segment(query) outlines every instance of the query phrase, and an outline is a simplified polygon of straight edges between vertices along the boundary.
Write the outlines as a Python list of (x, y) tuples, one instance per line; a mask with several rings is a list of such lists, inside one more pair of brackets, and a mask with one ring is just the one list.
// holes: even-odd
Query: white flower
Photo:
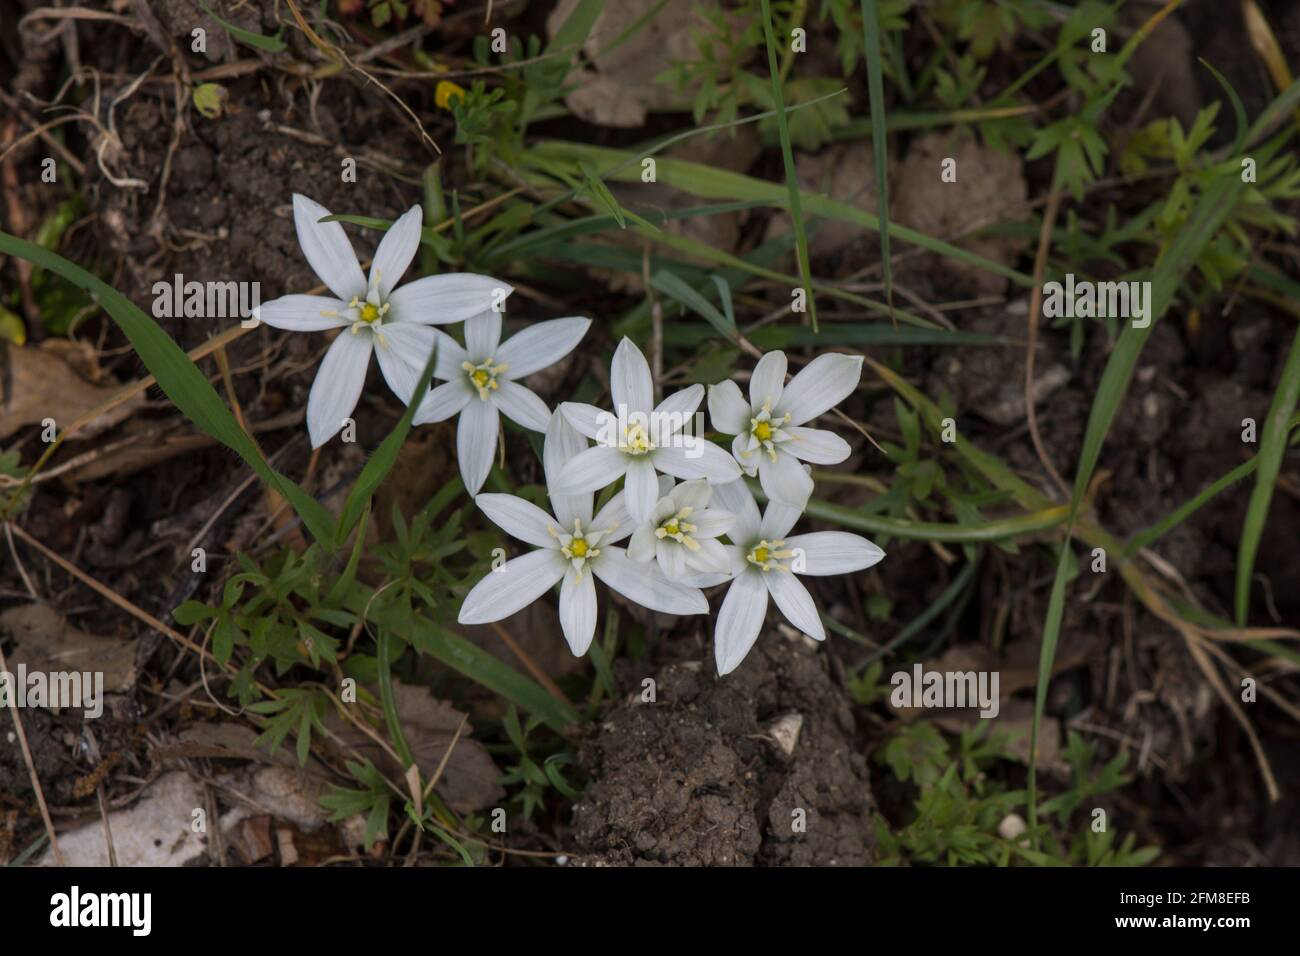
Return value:
[(501, 340), (502, 315), (490, 309), (465, 323), (465, 349), (445, 334), (434, 330), (438, 345), (434, 377), (445, 381), (424, 396), (412, 421), (417, 425), (438, 422), (459, 414), (457, 433), (457, 452), (462, 479), (470, 496), (477, 494), (489, 473), (498, 441), (499, 411), (526, 428), (545, 433), (552, 415), (548, 407), (534, 392), (516, 381), (558, 361), (576, 346), (590, 326), (589, 318), (571, 317), (533, 324), (502, 344)]
[[(735, 517), (729, 512), (709, 506), (713, 491), (705, 479), (696, 479), (673, 486), (672, 478), (662, 477), (660, 483), (661, 497), (654, 507), (649, 520), (634, 531), (628, 545), (628, 555), (636, 561), (647, 562), (654, 560), (669, 580), (700, 583), (690, 575), (722, 575), (723, 580), (730, 576), (730, 558), (725, 548), (717, 539), (731, 528)], [(709, 586), (722, 581), (714, 580), (699, 586)]]
[(813, 481), (799, 460), (821, 465), (836, 464), (845, 460), (852, 450), (842, 438), (831, 432), (801, 426), (832, 408), (854, 391), (860, 380), (863, 357), (829, 353), (818, 356), (784, 385), (787, 361), (783, 351), (765, 353), (756, 366), (750, 381), (748, 403), (733, 380), (725, 381), (709, 388), (708, 404), (713, 427), (725, 434), (734, 435), (732, 450), (738, 464), (751, 477), (757, 473), (767, 498), (803, 510), (812, 492)]
[(428, 326), (463, 321), (492, 307), (512, 291), (512, 286), (493, 278), (470, 274), (447, 274), (423, 278), (394, 289), (418, 250), (422, 220), (421, 207), (414, 206), (393, 223), (379, 244), (367, 280), (340, 223), (318, 221), (331, 213), (305, 195), (293, 194), (296, 233), (307, 262), (334, 296), (290, 294), (258, 306), (252, 316), (273, 327), (293, 331), (318, 331), (344, 327), (350, 332), (338, 335), (324, 357), (308, 398), (307, 421), (313, 448), (321, 446), (335, 434), (351, 414), (362, 390), (373, 349), (386, 382), (404, 403), (409, 403), (432, 349), (435, 331)]
[(643, 354), (631, 340), (624, 338), (615, 352), (610, 373), (613, 413), (584, 403), (565, 402), (559, 409), (578, 432), (599, 443), (573, 458), (558, 475), (556, 488), (566, 494), (592, 492), (626, 476), (624, 489), (629, 514), (638, 525), (648, 521), (659, 496), (656, 471), (685, 480), (705, 478), (711, 483), (725, 483), (739, 478), (739, 468), (721, 449), (697, 435), (682, 432), (703, 400), (704, 388), (698, 384), (675, 393), (654, 407), (651, 371)]
[(569, 496), (555, 494), (553, 479), (564, 462), (586, 449), (586, 442), (558, 412), (552, 418), (544, 444), (543, 459), (554, 516), (515, 495), (479, 494), (475, 501), (490, 519), (515, 538), (537, 547), (488, 573), (467, 595), (458, 617), (460, 624), (479, 624), (500, 620), (526, 607), (560, 581), (559, 611), (562, 630), (575, 657), (585, 653), (593, 640), (596, 623), (596, 594), (593, 575), (629, 600), (653, 610), (680, 615), (707, 613), (708, 603), (699, 589), (667, 580), (657, 569), (632, 561), (622, 548), (612, 546), (632, 532), (632, 524), (623, 506), (623, 492), (617, 493), (593, 519), (591, 493)]
[(719, 675), (726, 675), (741, 663), (757, 638), (765, 617), (769, 594), (787, 620), (805, 634), (819, 641), (826, 637), (814, 600), (795, 574), (823, 576), (863, 570), (877, 564), (885, 555), (879, 547), (859, 535), (840, 531), (816, 532), (787, 537), (801, 512), (782, 503), (771, 500), (761, 518), (754, 498), (743, 480), (715, 488), (715, 500), (736, 516), (729, 536), (733, 543), (730, 550), (734, 576), (719, 612), (714, 629), (715, 658)]

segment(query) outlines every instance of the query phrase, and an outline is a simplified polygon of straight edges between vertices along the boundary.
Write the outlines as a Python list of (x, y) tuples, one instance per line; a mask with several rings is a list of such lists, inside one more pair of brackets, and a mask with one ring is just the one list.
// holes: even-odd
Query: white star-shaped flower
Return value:
[(482, 511), (507, 533), (536, 548), (490, 571), (468, 594), (457, 617), (460, 624), (480, 624), (500, 620), (528, 606), (557, 583), (561, 583), (559, 611), (562, 630), (575, 657), (586, 653), (595, 634), (597, 602), (593, 576), (631, 601), (656, 611), (679, 615), (707, 613), (708, 603), (699, 589), (667, 580), (657, 568), (632, 561), (623, 549), (613, 545), (630, 534), (633, 526), (624, 508), (622, 491), (615, 495), (599, 513), (592, 517), (593, 497), (590, 493), (568, 496), (556, 494), (552, 480), (564, 462), (586, 449), (586, 441), (556, 412), (548, 426), (543, 457), (553, 515), (517, 496), (505, 494), (481, 494), (474, 499)]
[(490, 470), (498, 439), (500, 412), (532, 431), (547, 432), (552, 412), (537, 395), (517, 380), (553, 364), (573, 350), (589, 328), (591, 320), (575, 316), (532, 324), (502, 344), (501, 339), (502, 317), (499, 312), (489, 311), (465, 323), (465, 349), (445, 334), (436, 331), (438, 346), (434, 377), (445, 381), (423, 397), (412, 422), (418, 424), (438, 422), (458, 414), (457, 449), (461, 475), (469, 495), (477, 494)]
[(735, 382), (729, 380), (710, 387), (708, 405), (713, 426), (722, 433), (734, 436), (732, 452), (741, 468), (751, 477), (757, 474), (767, 498), (801, 510), (805, 507), (813, 489), (812, 479), (800, 461), (821, 465), (836, 464), (845, 460), (852, 451), (846, 441), (829, 431), (803, 427), (808, 421), (828, 411), (854, 391), (860, 380), (863, 357), (829, 352), (817, 357), (785, 384), (787, 361), (783, 351), (766, 352), (757, 364), (750, 380), (748, 402)]
[(697, 384), (670, 395), (655, 407), (651, 371), (643, 354), (630, 339), (624, 338), (617, 348), (611, 365), (610, 382), (614, 411), (605, 411), (589, 404), (566, 402), (559, 409), (578, 432), (598, 443), (572, 459), (557, 476), (557, 489), (564, 494), (586, 493), (605, 487), (624, 476), (628, 512), (638, 525), (648, 521), (659, 498), (657, 472), (687, 480), (704, 478), (711, 483), (731, 482), (739, 477), (739, 467), (723, 450), (686, 429), (704, 397), (704, 387)]
[(628, 555), (635, 560), (644, 562), (655, 561), (668, 579), (703, 586), (715, 585), (730, 576), (730, 558), (725, 548), (717, 539), (731, 528), (735, 517), (731, 513), (711, 505), (712, 489), (706, 480), (697, 479), (674, 485), (672, 478), (660, 477), (660, 491), (662, 496), (653, 508), (649, 521), (635, 528), (628, 546)]
[(490, 277), (471, 274), (448, 274), (426, 277), (395, 288), (416, 254), (420, 242), (422, 210), (416, 205), (394, 222), (379, 244), (367, 279), (340, 222), (319, 222), (331, 212), (309, 198), (294, 193), (293, 200), (296, 234), (309, 265), (334, 296), (290, 294), (263, 304), (253, 311), (253, 317), (275, 328), (299, 332), (347, 329), (333, 341), (321, 364), (309, 395), (307, 421), (313, 449), (322, 445), (338, 432), (354, 409), (362, 391), (372, 350), (376, 353), (385, 381), (404, 403), (409, 403), (433, 347), (435, 330), (429, 326), (463, 321), (501, 304), (513, 287)]
[(738, 667), (753, 646), (765, 618), (769, 595), (789, 622), (805, 634), (819, 641), (826, 637), (813, 597), (795, 575), (827, 576), (863, 570), (877, 564), (885, 555), (879, 547), (859, 535), (839, 531), (817, 532), (788, 536), (801, 512), (778, 501), (770, 501), (761, 519), (755, 499), (743, 480), (714, 488), (714, 499), (736, 517), (729, 533), (733, 575), (714, 627), (715, 657), (718, 673), (723, 676)]

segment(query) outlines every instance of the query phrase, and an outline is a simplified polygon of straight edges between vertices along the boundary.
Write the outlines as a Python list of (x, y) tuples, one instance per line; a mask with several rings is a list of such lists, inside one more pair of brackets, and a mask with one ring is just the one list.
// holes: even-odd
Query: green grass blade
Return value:
[(401, 448), (410, 430), (413, 417), (431, 381), (436, 361), (437, 346), (435, 341), (435, 346), (428, 359), (412, 399), (397, 424), (366, 463), (348, 495), (336, 530), (335, 547), (341, 547), (366, 510), (373, 496), (394, 465)]
[(283, 28), (273, 36), (269, 37), (259, 33), (242, 28), (221, 18), (211, 9), (207, 5), (200, 3), (199, 7), (235, 39), (255, 48), (271, 53), (283, 52), (287, 48), (282, 38)]
[(1294, 338), (1260, 436), (1260, 447), (1256, 457), (1259, 465), (1243, 526), (1236, 567), (1235, 618), (1239, 626), (1244, 626), (1247, 618), (1251, 583), (1256, 556), (1288, 437), (1291, 416), (1300, 398), (1300, 328)]
[(888, 161), (885, 112), (878, 15), (876, 0), (861, 0), (864, 35), (864, 58), (867, 66), (870, 117), (872, 128), (872, 145), (875, 169), (877, 200), (877, 214), (884, 227), (879, 230), (882, 261), (882, 276), (887, 303), (892, 311), (892, 268), (888, 225), (889, 219)]
[(651, 278), (651, 285), (657, 290), (700, 315), (720, 334), (729, 340), (733, 340), (737, 334), (734, 318), (730, 319), (715, 307), (710, 301), (675, 274), (667, 271), (658, 271)]
[(325, 508), (296, 484), (270, 466), (203, 374), (189, 357), (157, 323), (128, 299), (97, 277), (54, 252), (0, 231), (0, 252), (23, 258), (64, 278), (88, 293), (101, 305), (126, 336), (142, 361), (177, 408), (201, 430), (236, 453), (271, 487), (289, 501), (315, 540), (329, 548), (333, 542), (334, 521)]
[(810, 499), (805, 510), (807, 516), (836, 523), (842, 526), (870, 533), (893, 536), (901, 539), (958, 543), (991, 542), (1055, 528), (1063, 524), (1068, 517), (1068, 506), (1062, 505), (1031, 513), (996, 519), (976, 524), (913, 521), (876, 515), (817, 499)]
[(774, 101), (777, 108), (777, 123), (788, 187), (788, 207), (796, 240), (797, 259), (807, 301), (807, 306), (812, 327), (815, 331), (818, 327), (808, 244), (800, 201), (800, 192), (792, 149), (788, 121), (785, 111), (781, 77), (777, 57), (773, 23), (769, 0), (761, 0), (763, 22)]

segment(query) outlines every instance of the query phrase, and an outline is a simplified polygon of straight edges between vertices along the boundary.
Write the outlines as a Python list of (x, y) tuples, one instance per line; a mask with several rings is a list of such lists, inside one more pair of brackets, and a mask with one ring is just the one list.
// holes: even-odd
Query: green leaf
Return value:
[(271, 467), (203, 374), (189, 357), (157, 323), (128, 299), (97, 277), (54, 252), (0, 231), (0, 252), (23, 258), (64, 278), (86, 291), (101, 305), (126, 336), (142, 361), (177, 408), (201, 430), (239, 455), (265, 482), (289, 501), (313, 537), (327, 547), (333, 538), (334, 521), (324, 507), (296, 484)]
[(886, 124), (877, 4), (876, 0), (860, 0), (863, 20), (865, 58), (868, 76), (869, 105), (872, 128), (871, 140), (874, 159), (878, 213), (884, 226), (879, 232), (882, 261), (882, 275), (887, 304), (892, 308), (892, 271), (888, 223), (889, 210)]
[[(701, 294), (672, 272), (660, 270), (651, 276), (651, 285), (657, 290), (696, 312), (707, 321), (726, 339), (734, 341), (737, 335), (734, 317), (730, 318), (722, 313)], [(724, 294), (724, 302), (730, 307), (729, 289), (728, 294)], [(720, 290), (727, 287), (723, 285)]]
[(282, 52), (287, 48), (282, 39), (283, 28), (271, 37), (240, 27), (221, 18), (207, 6), (199, 2), (199, 7), (234, 38), (248, 45), (266, 52), (275, 53)]

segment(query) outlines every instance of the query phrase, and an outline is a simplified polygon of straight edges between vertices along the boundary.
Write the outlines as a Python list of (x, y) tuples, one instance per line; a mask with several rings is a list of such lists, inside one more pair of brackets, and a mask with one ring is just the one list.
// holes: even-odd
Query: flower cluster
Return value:
[[(524, 608), (560, 582), (559, 623), (575, 656), (589, 649), (596, 627), (595, 577), (631, 601), (653, 610), (676, 614), (708, 613), (703, 589), (728, 584), (713, 633), (718, 674), (730, 673), (745, 658), (762, 628), (770, 598), (794, 628), (819, 641), (826, 637), (818, 609), (798, 575), (823, 576), (865, 570), (884, 558), (883, 550), (859, 535), (835, 531), (791, 535), (813, 488), (805, 463), (836, 464), (849, 456), (849, 445), (830, 432), (805, 427), (805, 423), (835, 406), (858, 386), (862, 359), (845, 355), (823, 354), (785, 384), (786, 357), (780, 351), (764, 355), (751, 378), (748, 403), (730, 380), (709, 389), (708, 404), (714, 427), (733, 437), (731, 456), (692, 431), (691, 422), (705, 395), (700, 385), (679, 391), (654, 405), (650, 368), (639, 348), (625, 338), (615, 352), (610, 377), (614, 411), (566, 401), (551, 418), (544, 446), (544, 468), (553, 515), (514, 495), (482, 494), (475, 499), (486, 515), (509, 534), (535, 549), (490, 571), (468, 594), (458, 618), (463, 625), (497, 621)], [(592, 494), (621, 478), (624, 487), (592, 518)], [(770, 502), (762, 514), (742, 474), (757, 475)], [(629, 538), (627, 549), (614, 546)]]
[[(714, 628), (715, 659), (721, 675), (741, 664), (762, 628), (770, 598), (794, 628), (819, 641), (826, 637), (819, 613), (800, 577), (850, 573), (871, 567), (884, 557), (882, 550), (861, 536), (843, 532), (791, 534), (812, 493), (808, 464), (840, 464), (851, 450), (839, 435), (806, 426), (852, 393), (860, 381), (862, 358), (835, 353), (820, 355), (786, 383), (787, 359), (780, 350), (763, 355), (750, 377), (748, 399), (731, 380), (709, 388), (706, 404), (715, 430), (732, 437), (730, 454), (704, 437), (701, 384), (678, 391), (656, 404), (650, 367), (641, 351), (625, 337), (615, 351), (610, 372), (611, 409), (566, 401), (554, 412), (519, 380), (567, 356), (583, 337), (591, 320), (575, 317), (536, 323), (502, 343), (502, 307), (513, 288), (493, 278), (469, 274), (432, 275), (397, 287), (421, 243), (421, 208), (413, 207), (396, 221), (379, 244), (367, 278), (340, 224), (319, 203), (294, 194), (295, 225), (305, 257), (332, 296), (288, 295), (261, 305), (253, 315), (270, 326), (293, 331), (343, 330), (329, 347), (308, 397), (307, 421), (313, 448), (338, 433), (359, 400), (372, 351), (389, 386), (404, 403), (416, 402), (415, 425), (458, 417), (457, 452), (463, 482), (481, 510), (507, 533), (534, 548), (492, 570), (469, 591), (458, 616), (461, 624), (485, 624), (514, 614), (559, 584), (560, 625), (574, 655), (585, 654), (595, 634), (597, 611), (596, 580), (650, 610), (679, 615), (709, 613), (703, 589), (728, 585)], [(525, 428), (545, 433), (543, 459), (550, 513), (515, 495), (479, 493), (492, 465), (502, 413)], [(431, 353), (438, 385), (418, 397), (414, 392)], [(757, 477), (769, 504), (761, 514), (744, 476)], [(594, 514), (594, 494), (621, 481), (623, 486)], [(435, 326), (464, 322), (464, 347)]]

